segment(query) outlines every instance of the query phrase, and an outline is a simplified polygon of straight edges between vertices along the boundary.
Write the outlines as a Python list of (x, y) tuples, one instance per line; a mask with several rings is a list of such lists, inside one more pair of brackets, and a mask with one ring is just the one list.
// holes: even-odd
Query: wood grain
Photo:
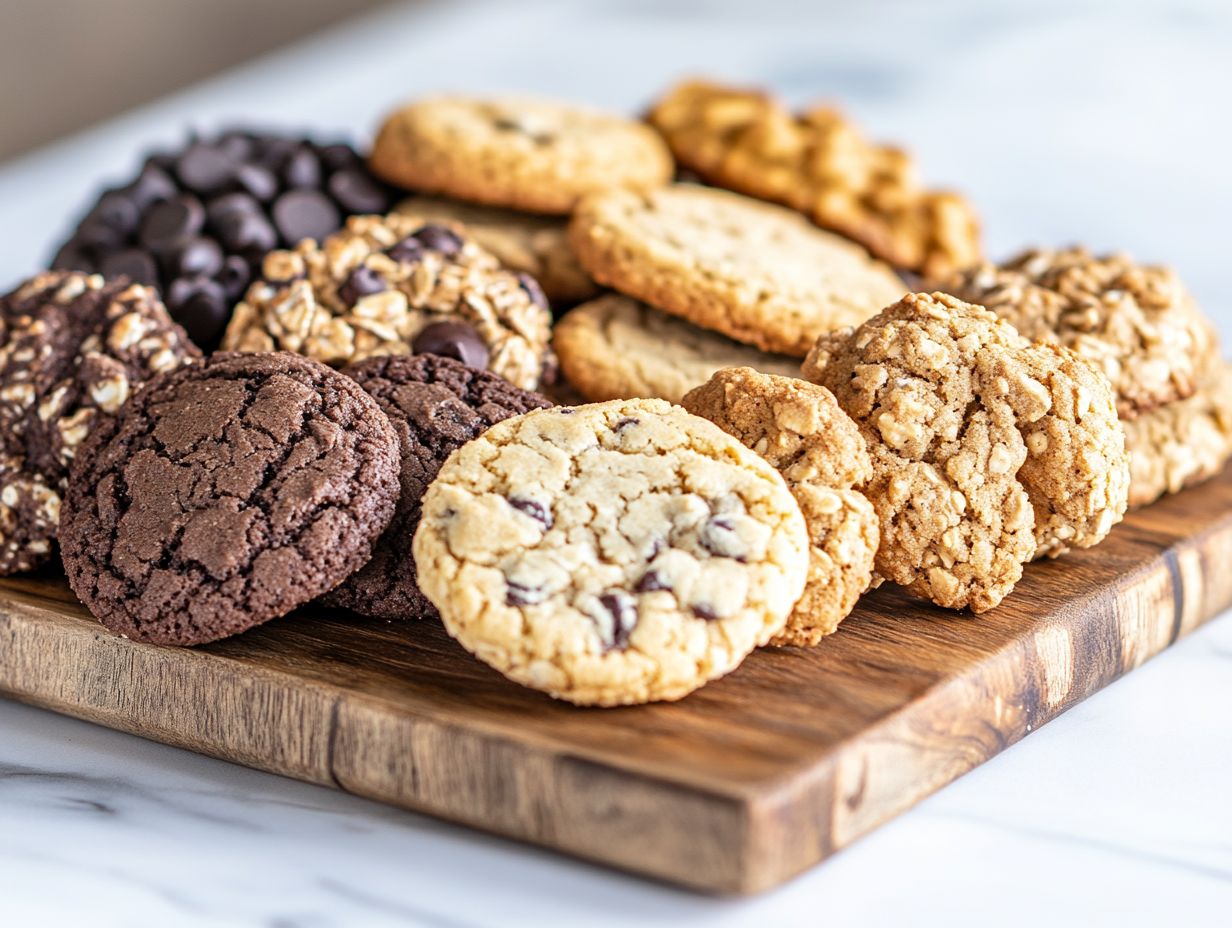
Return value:
[(809, 867), (990, 757), (1139, 664), (1232, 603), (1232, 480), (1231, 473), (1130, 516), (1101, 547), (1034, 566), (1004, 605), (979, 618), (942, 612), (887, 589), (867, 597), (838, 633), (813, 650), (763, 650), (737, 671), (679, 703), (611, 710), (578, 709), (513, 685), (462, 651), (435, 623), (389, 624), (310, 609), (217, 645), (191, 650), (142, 645), (114, 637), (91, 620), (56, 573), (0, 581), (0, 693), (142, 736), (420, 811), (696, 889), (739, 894), (768, 888)]

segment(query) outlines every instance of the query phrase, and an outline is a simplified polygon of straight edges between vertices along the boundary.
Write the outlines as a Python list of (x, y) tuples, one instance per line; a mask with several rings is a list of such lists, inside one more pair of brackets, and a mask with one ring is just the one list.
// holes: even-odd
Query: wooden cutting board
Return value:
[(1232, 474), (1231, 470), (1207, 484), (1132, 515), (1099, 548), (1031, 566), (1015, 593), (997, 610), (978, 618), (942, 612), (888, 589), (868, 596), (837, 633), (816, 649), (760, 650), (733, 674), (674, 704), (611, 710), (579, 709), (516, 686), (465, 653), (434, 623), (383, 624), (311, 609), (215, 645), (191, 650), (142, 645), (114, 637), (92, 621), (57, 572), (0, 582), (0, 691), (18, 699), (167, 743), (339, 789), (698, 889), (739, 893), (766, 889), (811, 866), (977, 765), (1139, 664), (1232, 603)]

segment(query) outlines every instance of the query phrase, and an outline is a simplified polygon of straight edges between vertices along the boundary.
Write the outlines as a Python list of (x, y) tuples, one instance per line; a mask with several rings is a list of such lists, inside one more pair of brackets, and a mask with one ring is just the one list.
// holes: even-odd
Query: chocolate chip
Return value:
[(87, 249), (74, 240), (70, 240), (56, 253), (50, 265), (53, 270), (76, 270), (93, 273), (96, 269), (96, 265), (88, 253)]
[(600, 634), (608, 648), (623, 650), (628, 646), (629, 638), (638, 621), (638, 614), (635, 601), (625, 591), (610, 591), (600, 595), (597, 600), (612, 617), (611, 629), (600, 628)]
[(433, 354), (453, 358), (471, 367), (485, 369), (491, 356), (488, 348), (473, 327), (461, 321), (451, 320), (434, 323), (426, 327), (417, 334), (412, 343), (412, 349), (414, 354)]
[(264, 166), (253, 164), (244, 164), (237, 168), (235, 174), (236, 183), (246, 192), (256, 199), (262, 202), (267, 202), (273, 199), (278, 192), (279, 186), (278, 181), (273, 172)]
[(260, 214), (261, 206), (253, 196), (244, 192), (233, 192), (216, 197), (208, 201), (206, 205), (207, 220), (212, 225), (217, 226), (225, 216), (237, 213), (251, 213)]
[(508, 502), (515, 509), (529, 516), (541, 524), (545, 529), (551, 529), (554, 523), (552, 512), (536, 501), (521, 497), (509, 497)]
[(284, 242), (289, 245), (293, 245), (304, 239), (320, 240), (340, 227), (341, 218), (337, 207), (323, 194), (317, 190), (297, 189), (282, 194), (274, 203), (272, 210), (274, 222)]
[(198, 199), (190, 195), (182, 195), (155, 205), (147, 212), (141, 224), (139, 237), (142, 244), (152, 248), (164, 247), (175, 241), (195, 235), (201, 231), (205, 220), (204, 208)]
[(697, 617), (707, 621), (715, 621), (719, 619), (719, 615), (710, 605), (702, 603), (693, 603), (689, 605), (691, 610)]
[(202, 277), (176, 279), (167, 290), (167, 302), (169, 308), (194, 342), (198, 344), (216, 344), (220, 338), (228, 317), (228, 301), (222, 286), (216, 281)]
[(459, 235), (447, 227), (435, 224), (429, 224), (424, 226), (413, 235), (425, 248), (438, 252), (447, 257), (457, 254), (463, 248), (463, 241)]
[(156, 203), (171, 199), (178, 191), (176, 185), (169, 173), (151, 159), (145, 165), (136, 179), (130, 184), (119, 191), (130, 199), (139, 211), (143, 212)]
[(300, 148), (293, 153), (287, 161), (283, 169), (283, 178), (287, 186), (291, 188), (320, 188), (322, 177), (320, 161), (308, 148)]
[(175, 279), (167, 289), (166, 298), (169, 306), (181, 306), (200, 296), (216, 297), (220, 302), (224, 301), (222, 288), (216, 281), (206, 277), (187, 277)]
[(360, 166), (336, 171), (328, 179), (327, 190), (345, 211), (358, 214), (386, 212), (389, 205), (389, 196)]
[(168, 272), (178, 277), (214, 276), (222, 269), (224, 257), (222, 249), (216, 241), (210, 238), (201, 236), (185, 239), (169, 252), (166, 259), (169, 263)]
[(95, 219), (85, 221), (79, 226), (74, 235), (74, 239), (83, 247), (99, 250), (108, 250), (121, 246), (127, 237), (123, 233), (100, 220)]
[(115, 230), (125, 237), (131, 235), (136, 231), (140, 218), (139, 211), (135, 202), (129, 197), (118, 191), (113, 191), (104, 194), (82, 223), (100, 222)]
[(612, 430), (618, 433), (628, 428), (641, 423), (639, 419), (632, 417), (623, 417), (615, 423)]
[(206, 195), (219, 191), (233, 178), (236, 165), (227, 152), (215, 146), (199, 142), (189, 146), (176, 162), (176, 173), (181, 182), (191, 190), (199, 194)]
[(236, 302), (243, 293), (251, 278), (251, 272), (248, 262), (238, 256), (233, 255), (226, 258), (216, 278), (223, 289), (230, 304)]
[(215, 226), (219, 241), (229, 252), (256, 251), (262, 252), (269, 251), (277, 247), (278, 241), (277, 233), (263, 214), (234, 212), (224, 215)]
[(544, 591), (540, 588), (522, 585), (507, 579), (506, 604), (512, 606), (521, 606), (534, 605), (544, 601)]
[(342, 300), (349, 306), (354, 306), (362, 297), (383, 291), (387, 288), (387, 284), (383, 276), (366, 265), (358, 265), (348, 276), (339, 289), (338, 293)]
[(549, 304), (547, 298), (537, 280), (525, 272), (520, 272), (516, 275), (521, 288), (530, 298), (534, 303), (544, 309), (549, 309)]
[(424, 254), (424, 247), (415, 237), (407, 237), (386, 250), (386, 254), (395, 261), (407, 264), (419, 263)]
[(640, 593), (644, 593), (664, 590), (669, 591), (673, 589), (671, 585), (664, 576), (653, 568), (642, 575), (635, 587), (636, 592)]
[(153, 285), (158, 283), (158, 269), (155, 260), (147, 251), (136, 248), (127, 248), (107, 255), (102, 259), (99, 270), (106, 278), (123, 276), (139, 283)]
[(217, 145), (231, 160), (237, 163), (247, 162), (252, 156), (254, 148), (254, 138), (247, 133), (239, 130), (229, 130), (219, 137)]
[(704, 548), (717, 556), (732, 558), (740, 562), (745, 562), (747, 558), (744, 548), (744, 543), (737, 533), (735, 524), (729, 516), (718, 515), (710, 518), (703, 526), (700, 536), (701, 543)]
[(337, 171), (344, 168), (348, 168), (358, 163), (359, 159), (355, 151), (349, 146), (345, 144), (332, 144), (319, 147), (317, 153), (323, 165), (330, 171)]

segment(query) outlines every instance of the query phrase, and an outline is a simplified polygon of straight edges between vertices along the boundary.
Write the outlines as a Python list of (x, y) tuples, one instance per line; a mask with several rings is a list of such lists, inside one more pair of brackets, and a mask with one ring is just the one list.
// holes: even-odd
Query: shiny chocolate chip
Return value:
[(407, 237), (391, 246), (386, 250), (386, 254), (392, 259), (401, 263), (408, 264), (418, 263), (423, 257), (425, 251), (423, 245), (413, 237)]
[(154, 259), (147, 251), (136, 248), (128, 248), (107, 255), (102, 259), (99, 270), (106, 278), (123, 276), (139, 283), (152, 285), (158, 283), (157, 265)]
[(386, 290), (387, 285), (383, 276), (376, 271), (366, 265), (359, 265), (352, 271), (339, 289), (338, 293), (342, 300), (349, 306), (353, 306), (363, 297)]
[(434, 354), (455, 359), (471, 367), (482, 369), (486, 367), (490, 358), (490, 351), (473, 327), (463, 322), (452, 320), (434, 323), (426, 327), (415, 336), (411, 347), (415, 354)]
[(341, 216), (336, 205), (320, 191), (307, 189), (294, 189), (283, 194), (274, 202), (271, 212), (278, 231), (287, 245), (294, 245), (304, 239), (320, 240), (338, 229), (341, 223)]
[(322, 175), (320, 162), (314, 153), (306, 148), (300, 148), (291, 155), (283, 169), (283, 177), (287, 186), (291, 188), (317, 188), (321, 186)]
[(153, 206), (146, 214), (141, 224), (139, 237), (142, 244), (152, 248), (165, 247), (178, 240), (198, 234), (204, 226), (206, 212), (200, 201), (192, 195), (182, 195)]
[(386, 212), (389, 205), (389, 198), (385, 191), (359, 166), (336, 171), (330, 176), (326, 184), (326, 188), (331, 196), (348, 212), (359, 214)]
[(427, 224), (416, 232), (413, 237), (419, 241), (425, 248), (438, 252), (445, 256), (451, 256), (456, 254), (463, 248), (463, 239), (456, 233), (447, 227), (435, 224)]
[(199, 194), (206, 195), (219, 191), (233, 178), (236, 166), (234, 161), (223, 148), (199, 142), (189, 146), (176, 162), (176, 173), (182, 183), (191, 190)]

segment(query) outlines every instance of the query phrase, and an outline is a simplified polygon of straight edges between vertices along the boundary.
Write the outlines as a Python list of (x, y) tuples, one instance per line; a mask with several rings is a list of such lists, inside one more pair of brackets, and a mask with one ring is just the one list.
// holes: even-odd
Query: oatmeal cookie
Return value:
[(579, 704), (614, 705), (676, 699), (733, 669), (753, 648), (770, 640), (780, 629), (804, 586), (809, 539), (800, 510), (778, 472), (712, 423), (658, 400), (633, 400), (535, 411), (499, 423), (452, 455), (427, 492), (413, 546), (421, 588), (439, 610), (447, 630), (469, 650), (517, 682)]

